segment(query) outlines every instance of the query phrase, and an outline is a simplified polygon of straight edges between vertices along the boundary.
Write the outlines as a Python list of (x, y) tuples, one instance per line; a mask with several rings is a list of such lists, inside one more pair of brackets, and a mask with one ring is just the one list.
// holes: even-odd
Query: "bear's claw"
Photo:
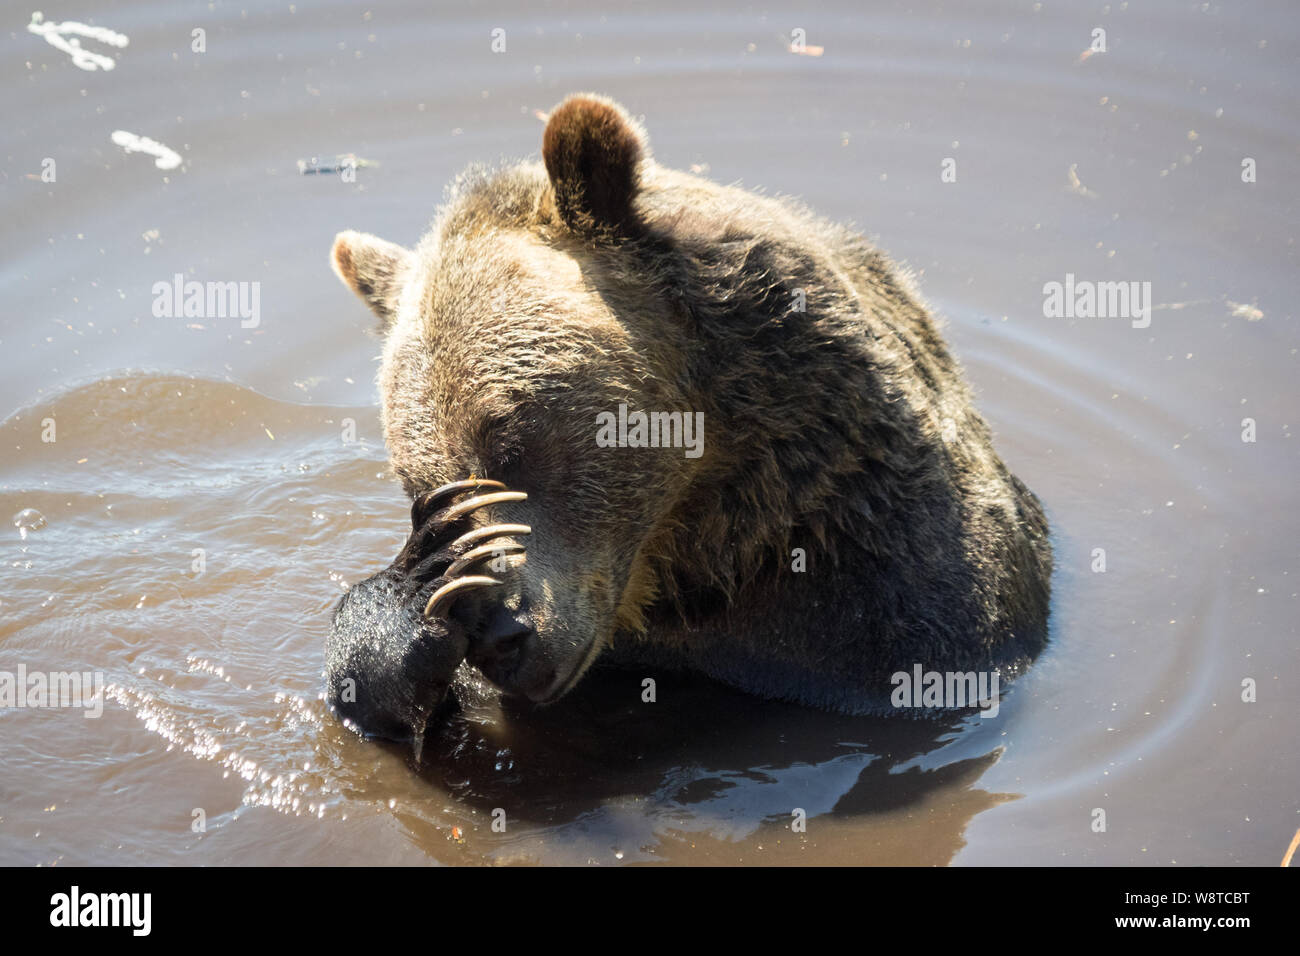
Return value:
[(465, 552), (446, 569), (445, 576), (450, 578), (460, 574), (466, 570), (488, 558), (499, 557), (509, 554), (516, 554), (523, 553), (525, 549), (522, 545), (514, 544), (489, 543), (477, 546)]
[(494, 504), (508, 502), (517, 502), (527, 500), (527, 494), (523, 492), (507, 491), (499, 491), (483, 495), (476, 496), (459, 503), (447, 510), (441, 517), (442, 522), (449, 524), (482, 507)]
[[(485, 559), (524, 552), (523, 545), (511, 543), (492, 543), (491, 539), (508, 534), (529, 534), (532, 528), (519, 524), (497, 524), (471, 530), (461, 535), (444, 550), (437, 552), (437, 557), (443, 560), (452, 559), (441, 575), (445, 582), (431, 596), (424, 610), (424, 617), (436, 616), (445, 611), (462, 592), (502, 584), (497, 579), (481, 575), (460, 575)], [(430, 523), (438, 529), (435, 534), (451, 527), (476, 510), (494, 504), (527, 500), (527, 493), (505, 490), (506, 486), (499, 481), (474, 478), (447, 484), (420, 498), (416, 507), (426, 509), (430, 505), (465, 491), (477, 491), (486, 486), (502, 489), (468, 498), (432, 516)]]
[(416, 502), (419, 508), (426, 509), (447, 498), (469, 489), (492, 488), (500, 490), (506, 490), (506, 485), (496, 480), (472, 478), (446, 484), (418, 498)]
[(500, 585), (502, 582), (494, 578), (478, 575), (470, 575), (451, 580), (439, 587), (430, 598), (424, 610), (424, 617), (437, 616), (449, 606), (451, 602), (463, 592), (489, 586)]
[(492, 538), (504, 535), (527, 535), (532, 533), (530, 525), (500, 523), (473, 529), (460, 537), (451, 545), (452, 549), (471, 546)]

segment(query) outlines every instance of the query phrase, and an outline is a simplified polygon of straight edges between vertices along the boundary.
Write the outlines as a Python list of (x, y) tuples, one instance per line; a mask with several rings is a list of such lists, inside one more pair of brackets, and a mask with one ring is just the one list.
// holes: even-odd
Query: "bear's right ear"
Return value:
[(397, 304), (410, 254), (402, 247), (374, 236), (349, 230), (338, 234), (332, 247), (331, 260), (334, 271), (371, 309), (380, 318), (381, 328), (389, 325), (396, 314)]
[(633, 201), (640, 186), (640, 166), (646, 147), (644, 131), (618, 104), (609, 99), (591, 94), (575, 94), (564, 100), (550, 115), (543, 136), (543, 159), (554, 193), (557, 210), (562, 220), (575, 231), (586, 232), (601, 228), (628, 236), (638, 230), (633, 210)]

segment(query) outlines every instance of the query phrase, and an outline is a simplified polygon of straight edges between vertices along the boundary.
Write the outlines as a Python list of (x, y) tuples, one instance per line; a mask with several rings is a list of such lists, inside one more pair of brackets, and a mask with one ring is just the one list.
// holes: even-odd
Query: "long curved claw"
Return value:
[(525, 551), (524, 546), (517, 544), (489, 544), (481, 545), (466, 552), (449, 566), (444, 574), (448, 577), (456, 576), (472, 566), (486, 559), (503, 556), (507, 554), (519, 554)]
[(456, 598), (466, 591), (501, 584), (498, 580), (490, 577), (470, 575), (458, 578), (447, 583), (438, 588), (430, 598), (423, 613), (425, 617), (439, 615)]
[(428, 508), (447, 498), (467, 490), (485, 488), (494, 488), (500, 490), (505, 490), (507, 486), (499, 481), (488, 479), (479, 479), (475, 478), (452, 482), (441, 486), (433, 491), (421, 496), (417, 501), (421, 508)]
[(451, 546), (453, 550), (460, 547), (469, 548), (491, 538), (502, 536), (526, 535), (531, 534), (531, 527), (524, 524), (501, 523), (476, 528), (464, 534), (455, 540)]
[(449, 524), (480, 508), (497, 503), (525, 501), (528, 496), (525, 492), (505, 491), (501, 491), (474, 497), (461, 502), (450, 508), (442, 515), (442, 522)]

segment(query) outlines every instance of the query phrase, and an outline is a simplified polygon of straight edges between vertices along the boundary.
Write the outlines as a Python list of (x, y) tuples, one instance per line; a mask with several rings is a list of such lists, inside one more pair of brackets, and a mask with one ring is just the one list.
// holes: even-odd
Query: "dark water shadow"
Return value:
[[(963, 833), (972, 816), (1016, 796), (979, 790), (977, 781), (1002, 753), (993, 736), (988, 751), (926, 768), (927, 758), (959, 736), (978, 732), (979, 721), (953, 712), (922, 720), (905, 716), (849, 717), (755, 698), (696, 675), (670, 672), (656, 675), (655, 702), (643, 702), (642, 673), (608, 668), (592, 672), (574, 692), (551, 707), (527, 709), (507, 704), (495, 711), (458, 714), (425, 743), (422, 762), (410, 766), (434, 791), (448, 793), (480, 821), (503, 812), (513, 831), (607, 831), (652, 845), (675, 839), (713, 847), (712, 855), (724, 861), (740, 846), (766, 841), (792, 851), (800, 844), (791, 823), (800, 815), (809, 822), (807, 832), (825, 835), (845, 829), (845, 847), (860, 846), (861, 833), (879, 827), (882, 841), (904, 840), (890, 862), (947, 863), (964, 844)], [(416, 843), (445, 854), (446, 825), (421, 815), (400, 820)], [(916, 816), (924, 836), (904, 839)], [(490, 832), (476, 847), (493, 858)], [(768, 853), (771, 862), (798, 862), (779, 853)]]

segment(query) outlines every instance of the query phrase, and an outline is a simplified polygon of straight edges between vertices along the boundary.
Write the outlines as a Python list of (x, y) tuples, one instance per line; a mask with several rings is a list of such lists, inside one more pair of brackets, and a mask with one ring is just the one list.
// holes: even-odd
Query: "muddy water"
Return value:
[[(1300, 14), (1276, 4), (885, 3), (864, 17), (849, 3), (718, 14), (687, 2), (616, 12), (601, 4), (363, 7), (341, 2), (258, 5), (60, 3), (47, 21), (85, 20), (129, 37), (126, 47), (82, 39), (115, 66), (88, 72), (27, 28), (26, 7), (5, 13), (0, 60), (8, 101), (3, 137), (0, 352), (0, 669), (102, 673), (101, 717), (73, 707), (0, 709), (0, 863), (951, 863), (1276, 864), (1299, 822), (1295, 401)], [(787, 194), (865, 230), (916, 270), (968, 372), (1006, 460), (1046, 502), (1058, 556), (1051, 647), (1005, 697), (996, 719), (850, 719), (754, 700), (702, 682), (661, 674), (657, 704), (641, 704), (639, 675), (594, 675), (575, 696), (539, 716), (459, 721), (418, 769), (404, 750), (358, 741), (330, 718), (318, 696), (327, 614), (345, 585), (387, 563), (405, 535), (407, 506), (386, 471), (373, 382), (378, 343), (360, 306), (329, 274), (325, 255), (334, 232), (352, 226), (410, 244), (421, 234), (446, 182), (470, 162), (534, 154), (542, 128), (535, 115), (575, 88), (608, 92), (645, 117), (659, 161)], [(1150, 282), (1150, 326), (1120, 318), (1045, 318), (1043, 284), (1075, 279)], [(261, 284), (257, 319), (155, 316), (152, 286), (175, 276)], [(117, 130), (154, 140), (183, 159), (171, 170), (113, 140)], [(298, 162), (332, 164), (340, 153), (366, 159), (354, 177), (299, 174)], [(821, 56), (787, 51), (795, 27)], [(790, 831), (792, 809), (807, 811), (807, 833)], [(492, 27), (505, 29), (505, 52), (491, 52)], [(1242, 182), (1242, 159), (1254, 158), (1257, 182)], [(1084, 57), (1099, 26), (1108, 48)]]

